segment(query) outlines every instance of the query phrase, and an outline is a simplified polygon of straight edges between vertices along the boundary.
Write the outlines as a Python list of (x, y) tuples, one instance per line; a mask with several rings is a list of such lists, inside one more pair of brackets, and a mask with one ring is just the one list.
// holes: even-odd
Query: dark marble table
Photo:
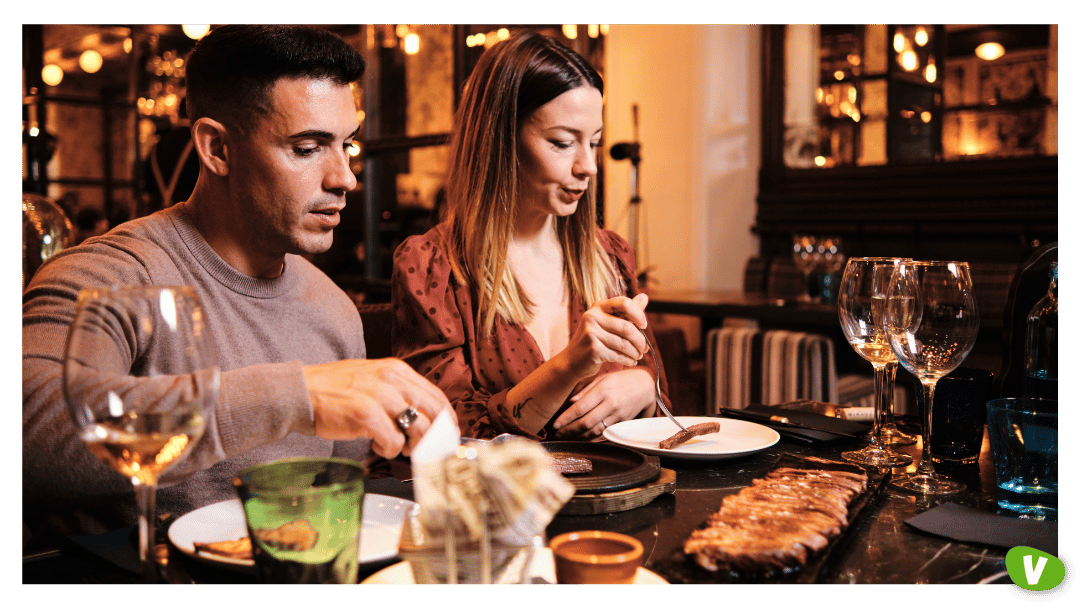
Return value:
[[(951, 502), (993, 513), (1000, 513), (995, 502), (995, 487), (988, 445), (985, 436), (979, 464), (953, 468), (936, 464), (939, 471), (966, 482), (968, 488), (957, 496), (919, 497), (884, 486), (848, 528), (814, 581), (821, 583), (911, 584), (916, 583), (1012, 583), (1005, 573), (1005, 548), (955, 541), (921, 532), (903, 522), (941, 503)], [(646, 567), (664, 573), (674, 555), (681, 551), (682, 541), (710, 514), (718, 510), (724, 496), (736, 493), (757, 477), (763, 477), (784, 453), (841, 460), (840, 453), (864, 445), (864, 441), (850, 440), (821, 447), (798, 445), (783, 439), (770, 449), (741, 459), (697, 464), (663, 460), (662, 466), (676, 470), (676, 494), (662, 496), (650, 504), (630, 512), (588, 516), (558, 517), (548, 529), (550, 535), (577, 529), (603, 529), (633, 535), (645, 544)], [(909, 469), (913, 471), (921, 457), (920, 445), (897, 448), (916, 459)], [(917, 433), (917, 428), (905, 423), (903, 429)]]
[[(955, 541), (925, 533), (906, 525), (903, 521), (943, 502), (952, 502), (990, 512), (997, 512), (992, 466), (985, 438), (979, 464), (953, 470), (938, 468), (966, 482), (969, 488), (961, 494), (945, 497), (918, 497), (885, 487), (859, 514), (812, 579), (819, 583), (913, 584), (918, 583), (1011, 583), (1005, 572), (1005, 548)], [(593, 529), (616, 531), (634, 536), (644, 542), (647, 568), (663, 574), (680, 554), (682, 542), (708, 515), (719, 508), (722, 499), (767, 473), (784, 453), (839, 459), (842, 451), (859, 447), (866, 442), (854, 439), (822, 447), (798, 445), (783, 439), (773, 447), (740, 459), (709, 462), (662, 461), (662, 466), (676, 471), (676, 491), (637, 509), (609, 514), (556, 517), (547, 530), (549, 538), (566, 531)], [(23, 583), (115, 583), (138, 582), (138, 577), (71, 543), (56, 550), (23, 559)], [(252, 577), (195, 561), (171, 549), (169, 582), (223, 583), (253, 583)], [(391, 478), (378, 481), (373, 491), (409, 498), (412, 493), (410, 484)], [(919, 446), (900, 448), (919, 459)], [(387, 564), (361, 571), (361, 580)], [(910, 420), (902, 419), (904, 430), (917, 432)]]

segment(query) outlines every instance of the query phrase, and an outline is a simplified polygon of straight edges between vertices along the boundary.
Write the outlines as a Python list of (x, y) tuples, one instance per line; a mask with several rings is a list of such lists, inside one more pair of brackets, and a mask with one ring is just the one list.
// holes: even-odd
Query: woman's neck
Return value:
[(555, 252), (561, 251), (561, 247), (556, 229), (556, 218), (548, 213), (529, 218), (518, 217), (511, 238), (511, 246), (517, 249), (527, 251), (532, 255), (546, 257)]

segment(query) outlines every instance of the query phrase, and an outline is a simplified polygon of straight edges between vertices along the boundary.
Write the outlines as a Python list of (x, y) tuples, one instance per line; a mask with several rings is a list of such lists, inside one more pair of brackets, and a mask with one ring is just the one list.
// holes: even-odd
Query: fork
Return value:
[(660, 375), (659, 358), (656, 350), (649, 339), (647, 334), (644, 329), (638, 328), (642, 335), (645, 339), (650, 349), (654, 354), (654, 361), (656, 368), (656, 401), (665, 415), (683, 431), (688, 431), (672, 414), (666, 405), (663, 399), (660, 386)]

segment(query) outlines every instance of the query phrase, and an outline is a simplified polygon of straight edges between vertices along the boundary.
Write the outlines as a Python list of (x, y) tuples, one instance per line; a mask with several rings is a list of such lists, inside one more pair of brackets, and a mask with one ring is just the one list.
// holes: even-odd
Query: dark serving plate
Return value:
[(806, 564), (800, 567), (778, 571), (747, 573), (727, 571), (712, 572), (705, 569), (681, 550), (676, 550), (672, 556), (653, 569), (673, 583), (814, 583), (830, 564), (834, 556), (844, 549), (850, 539), (850, 531), (878, 496), (890, 472), (872, 467), (865, 468), (849, 462), (805, 458), (785, 453), (776, 462), (773, 469), (785, 467), (793, 468), (860, 471), (868, 475), (867, 489), (848, 505), (848, 525), (824, 548), (808, 557)]
[(565, 475), (566, 479), (574, 485), (578, 493), (587, 493), (592, 494), (619, 491), (644, 485), (658, 478), (661, 470), (659, 457), (644, 454), (628, 448), (611, 444), (573, 441), (548, 441), (540, 444), (551, 453), (562, 452), (589, 459), (592, 463), (593, 469), (588, 473)]

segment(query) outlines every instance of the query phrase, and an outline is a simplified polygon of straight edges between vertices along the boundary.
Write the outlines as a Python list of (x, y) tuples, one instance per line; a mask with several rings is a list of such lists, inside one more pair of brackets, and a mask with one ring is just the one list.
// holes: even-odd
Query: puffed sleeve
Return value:
[(503, 432), (536, 437), (520, 427), (507, 409), (505, 402), (509, 387), (489, 386), (480, 380), (479, 370), (474, 367), (476, 329), (470, 290), (454, 281), (449, 261), (440, 246), (437, 228), (425, 235), (409, 237), (399, 246), (394, 255), (392, 279), (392, 300), (394, 315), (392, 333), (393, 355), (403, 360), (442, 390), (455, 409), (462, 437), (490, 438)]
[[(625, 295), (631, 298), (644, 291), (638, 284), (636, 268), (635, 254), (627, 242), (615, 232), (608, 230), (598, 230), (598, 238), (601, 245), (609, 255), (616, 268), (622, 283), (621, 287), (625, 290)], [(671, 410), (672, 406), (666, 374), (660, 353), (650, 349), (637, 365), (646, 369), (656, 380), (656, 370), (659, 365), (661, 394)], [(651, 325), (645, 329), (649, 340), (654, 347), (657, 343)], [(663, 415), (657, 406), (652, 411), (652, 416)]]

